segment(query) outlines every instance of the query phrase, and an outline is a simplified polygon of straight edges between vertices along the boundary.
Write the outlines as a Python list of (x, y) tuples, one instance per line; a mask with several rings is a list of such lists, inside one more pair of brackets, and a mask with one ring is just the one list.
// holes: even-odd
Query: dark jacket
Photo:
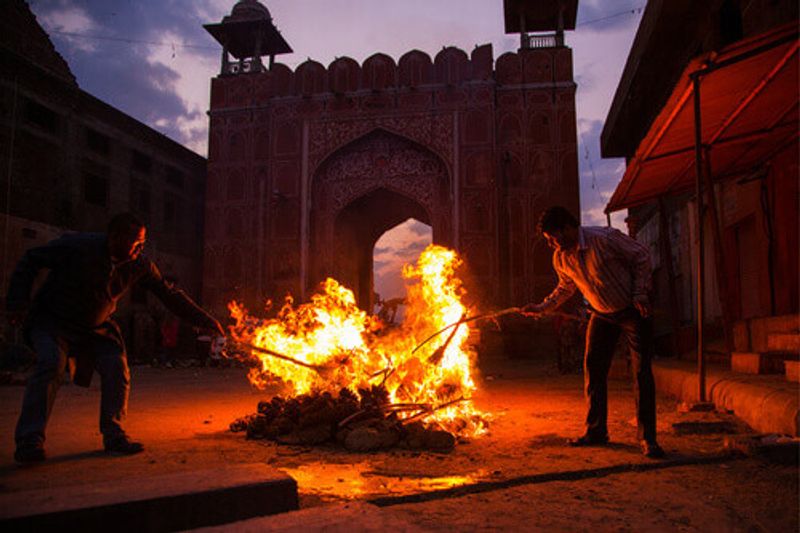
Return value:
[[(154, 263), (142, 255), (133, 260), (116, 264), (112, 263), (105, 234), (76, 233), (65, 235), (42, 246), (28, 250), (17, 265), (10, 279), (6, 304), (9, 312), (28, 311), (26, 331), (33, 327), (42, 326), (69, 333), (70, 336), (99, 335), (111, 338), (122, 345), (122, 339), (111, 317), (120, 298), (135, 284), (147, 289), (160, 299), (170, 311), (198, 327), (215, 328), (215, 321), (184, 292), (165, 280)], [(49, 274), (31, 302), (31, 291), (38, 272), (49, 268)]]

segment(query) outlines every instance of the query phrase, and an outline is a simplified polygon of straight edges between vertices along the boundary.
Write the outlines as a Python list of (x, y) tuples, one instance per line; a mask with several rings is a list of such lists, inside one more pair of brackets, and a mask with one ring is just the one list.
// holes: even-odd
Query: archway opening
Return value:
[(354, 291), (358, 304), (362, 309), (372, 312), (375, 304), (374, 253), (376, 242), (388, 231), (412, 219), (430, 228), (430, 217), (426, 210), (417, 202), (399, 193), (383, 188), (379, 188), (359, 198), (340, 211), (335, 221), (334, 236), (335, 247), (334, 268), (336, 279)]
[(432, 226), (413, 218), (409, 218), (382, 234), (376, 242), (373, 249), (373, 265), (374, 311), (387, 323), (397, 322), (401, 320), (405, 309), (404, 300), (406, 293), (406, 286), (401, 274), (403, 265), (415, 263), (421, 253), (432, 241)]

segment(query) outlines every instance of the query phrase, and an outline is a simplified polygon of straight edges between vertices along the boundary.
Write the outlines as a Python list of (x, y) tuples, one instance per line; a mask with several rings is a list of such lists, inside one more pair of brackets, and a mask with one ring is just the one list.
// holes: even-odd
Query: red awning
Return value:
[(710, 148), (711, 171), (715, 180), (748, 173), (796, 140), (798, 135), (798, 102), (800, 87), (798, 80), (798, 25), (794, 22), (761, 35), (734, 43), (717, 53), (709, 53), (694, 59), (683, 72), (671, 95), (638, 148), (605, 210), (608, 213), (646, 203), (662, 195), (687, 191), (695, 182), (695, 153), (694, 94), (692, 76), (700, 76), (702, 143)]

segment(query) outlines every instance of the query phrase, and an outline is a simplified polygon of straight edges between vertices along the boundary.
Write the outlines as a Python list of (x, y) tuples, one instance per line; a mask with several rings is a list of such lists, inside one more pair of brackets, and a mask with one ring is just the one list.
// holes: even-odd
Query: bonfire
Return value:
[(467, 342), (470, 332), (468, 322), (448, 328), (472, 313), (462, 302), (465, 291), (455, 272), (461, 262), (454, 251), (432, 244), (420, 255), (416, 265), (405, 265), (402, 273), (407, 285), (406, 310), (402, 323), (391, 328), (357, 306), (353, 292), (333, 279), (327, 279), (308, 303), (296, 305), (289, 296), (275, 318), (259, 318), (250, 314), (240, 303), (232, 302), (229, 307), (236, 324), (231, 327), (231, 342), (252, 365), (248, 378), (255, 386), (282, 385), (284, 394), (259, 403), (258, 412), (231, 423), (233, 431), (246, 431), (249, 438), (267, 438), (290, 444), (318, 444), (337, 441), (352, 450), (365, 451), (396, 446), (433, 449), (451, 449), (457, 439), (468, 439), (486, 432), (486, 416), (475, 409), (471, 400), (476, 388), (473, 372), (474, 354)]

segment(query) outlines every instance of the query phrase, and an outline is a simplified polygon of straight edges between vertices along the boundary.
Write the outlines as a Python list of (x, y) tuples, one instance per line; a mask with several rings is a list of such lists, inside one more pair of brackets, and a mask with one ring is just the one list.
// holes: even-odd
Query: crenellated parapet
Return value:
[(270, 70), (246, 74), (222, 75), (212, 81), (211, 109), (263, 104), (274, 98), (297, 97), (343, 97), (367, 93), (412, 91), (490, 82), (503, 85), (572, 83), (572, 61), (571, 50), (565, 47), (528, 50), (517, 53), (510, 52), (501, 55), (495, 63), (491, 44), (476, 46), (470, 54), (456, 47), (444, 47), (433, 59), (424, 52), (415, 49), (402, 55), (398, 61), (383, 53), (375, 53), (360, 64), (350, 57), (338, 57), (327, 66), (310, 59), (300, 64), (293, 70), (281, 63), (274, 64)]

